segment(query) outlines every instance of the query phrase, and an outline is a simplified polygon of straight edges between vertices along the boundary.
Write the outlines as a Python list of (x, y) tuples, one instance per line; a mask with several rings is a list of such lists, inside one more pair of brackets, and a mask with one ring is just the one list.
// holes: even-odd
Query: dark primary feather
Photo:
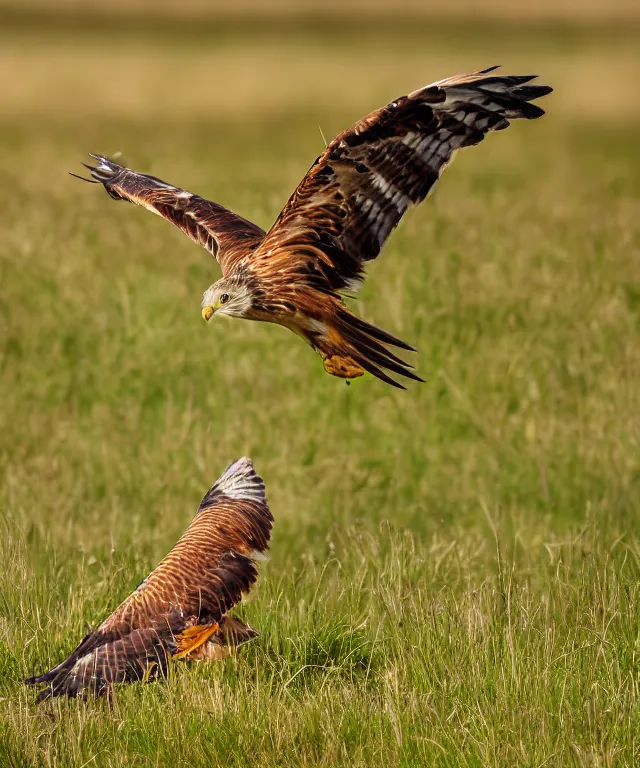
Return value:
[(98, 164), (94, 166), (85, 164), (95, 181), (103, 184), (110, 196), (115, 199), (123, 199), (146, 208), (168, 220), (194, 241), (203, 247), (217, 259), (225, 276), (233, 271), (234, 264), (257, 246), (264, 236), (264, 232), (261, 228), (220, 205), (149, 175), (139, 173), (119, 165), (103, 156), (91, 154)]
[(513, 118), (535, 119), (545, 112), (529, 102), (551, 92), (548, 86), (526, 85), (536, 76), (503, 76), (492, 73), (496, 67), (484, 71), (448, 78), (401, 97), (363, 118), (338, 136), (319, 157), (293, 194), (263, 241), (248, 259), (257, 274), (279, 274), (283, 279), (304, 282), (326, 292), (343, 291), (362, 279), (364, 264), (377, 257), (386, 239), (410, 205), (416, 205), (424, 199), (458, 149), (479, 143), (488, 132), (505, 129)]
[[(344, 311), (338, 313), (335, 326), (341, 337), (350, 347), (347, 353), (366, 371), (397, 388), (404, 389), (402, 385), (383, 373), (384, 369), (419, 382), (424, 381), (410, 369), (413, 367), (401, 359), (377, 340), (376, 335), (394, 339), (377, 328), (361, 320), (351, 313)], [(386, 343), (403, 348), (408, 347), (404, 343), (396, 344), (387, 340)]]
[(113, 683), (152, 678), (167, 671), (167, 658), (175, 653), (180, 633), (193, 626), (221, 624), (229, 611), (258, 578), (254, 559), (267, 550), (273, 519), (266, 501), (264, 484), (248, 459), (240, 459), (227, 470), (204, 497), (190, 525), (172, 550), (140, 585), (97, 629), (89, 633), (67, 659), (47, 673), (27, 679), (26, 684), (48, 684), (38, 698), (62, 695), (74, 696), (90, 692), (101, 694)]
[(267, 234), (256, 225), (217, 204), (150, 176), (132, 171), (100, 155), (91, 155), (99, 164), (87, 167), (94, 181), (102, 183), (113, 198), (128, 200), (163, 216), (218, 258), (225, 277), (246, 266), (259, 277), (284, 283), (303, 283), (325, 292), (352, 290), (364, 276), (364, 264), (378, 256), (383, 244), (408, 207), (423, 201), (458, 149), (478, 144), (488, 132), (505, 129), (512, 119), (536, 119), (545, 112), (531, 101), (551, 93), (551, 87), (530, 84), (536, 75), (498, 75), (493, 67), (477, 72), (454, 76), (428, 85), (377, 109), (337, 136), (314, 163)]

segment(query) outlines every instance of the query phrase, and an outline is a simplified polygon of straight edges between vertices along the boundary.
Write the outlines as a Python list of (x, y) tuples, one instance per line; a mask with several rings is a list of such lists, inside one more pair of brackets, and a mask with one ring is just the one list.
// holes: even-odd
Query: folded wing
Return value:
[(247, 255), (261, 242), (265, 233), (261, 228), (218, 204), (167, 183), (155, 177), (135, 172), (99, 155), (90, 155), (99, 163), (94, 166), (86, 165), (94, 181), (101, 183), (113, 199), (123, 199), (145, 208), (168, 220), (217, 259), (224, 275), (232, 271), (237, 260)]
[(257, 578), (255, 560), (265, 558), (273, 520), (266, 501), (264, 483), (256, 473), (249, 459), (244, 458), (232, 464), (204, 497), (192, 522), (173, 549), (127, 599), (94, 631), (88, 634), (68, 658), (48, 673), (27, 679), (27, 684), (48, 684), (38, 698), (63, 695), (74, 696), (88, 692), (101, 694), (113, 683), (152, 678), (167, 671), (167, 659), (171, 656), (184, 656), (185, 647), (196, 649), (224, 623), (227, 613), (251, 587)]
[(409, 206), (418, 204), (425, 198), (458, 149), (478, 144), (488, 132), (505, 129), (513, 118), (534, 119), (544, 114), (543, 110), (530, 102), (550, 92), (550, 87), (528, 84), (536, 76), (504, 76), (493, 74), (495, 68), (442, 80), (398, 99), (368, 115), (336, 138), (315, 162), (251, 258), (252, 268), (287, 276), (327, 292), (355, 289), (362, 278), (364, 264), (377, 257), (385, 241)]

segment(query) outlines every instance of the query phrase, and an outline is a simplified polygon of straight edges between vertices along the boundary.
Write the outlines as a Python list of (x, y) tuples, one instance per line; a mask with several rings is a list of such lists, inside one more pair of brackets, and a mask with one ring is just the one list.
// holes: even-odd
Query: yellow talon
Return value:
[(211, 625), (199, 625), (185, 629), (177, 638), (178, 642), (177, 652), (173, 656), (174, 659), (181, 659), (186, 657), (208, 641), (211, 636), (220, 628), (218, 622)]
[(325, 356), (323, 362), (325, 371), (331, 375), (349, 380), (354, 379), (363, 375), (365, 371), (349, 357), (341, 357), (337, 355)]

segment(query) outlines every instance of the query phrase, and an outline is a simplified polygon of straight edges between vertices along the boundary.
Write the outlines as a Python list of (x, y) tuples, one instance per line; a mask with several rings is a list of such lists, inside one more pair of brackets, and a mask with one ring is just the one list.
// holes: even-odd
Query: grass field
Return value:
[[(234, 22), (135, 27), (75, 18), (73, 28), (32, 26), (23, 20), (0, 34), (4, 80), (0, 95), (0, 473), (0, 766), (455, 766), (631, 766), (640, 763), (639, 674), (640, 640), (640, 155), (639, 35), (634, 27), (605, 33), (593, 28), (421, 24), (340, 28), (274, 26), (267, 35)], [(542, 121), (516, 125), (458, 158), (428, 203), (404, 218), (354, 304), (362, 315), (419, 347), (416, 366), (426, 382), (400, 393), (370, 378), (348, 387), (324, 374), (320, 361), (302, 342), (280, 328), (236, 321), (202, 322), (200, 294), (218, 274), (214, 261), (163, 221), (66, 176), (88, 152), (123, 152), (124, 163), (204, 194), (267, 226), (320, 150), (324, 141), (369, 110), (430, 80), (496, 63), (516, 72), (536, 71), (555, 88)], [(177, 665), (169, 682), (121, 688), (114, 701), (56, 701), (37, 706), (22, 678), (55, 664), (140, 581), (182, 532), (207, 488), (232, 460), (250, 454), (266, 483), (275, 524), (270, 561), (240, 611), (262, 634), (234, 660), (220, 665)]]

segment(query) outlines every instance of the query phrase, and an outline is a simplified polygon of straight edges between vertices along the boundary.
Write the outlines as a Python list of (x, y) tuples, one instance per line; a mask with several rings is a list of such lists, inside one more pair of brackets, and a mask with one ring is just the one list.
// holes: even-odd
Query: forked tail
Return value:
[(410, 351), (416, 351), (413, 347), (389, 333), (361, 319), (345, 308), (341, 307), (334, 322), (334, 328), (337, 338), (330, 353), (340, 358), (349, 358), (363, 369), (384, 382), (400, 389), (406, 388), (387, 374), (388, 371), (422, 383), (424, 381), (411, 369), (414, 368), (387, 348), (391, 346)]

